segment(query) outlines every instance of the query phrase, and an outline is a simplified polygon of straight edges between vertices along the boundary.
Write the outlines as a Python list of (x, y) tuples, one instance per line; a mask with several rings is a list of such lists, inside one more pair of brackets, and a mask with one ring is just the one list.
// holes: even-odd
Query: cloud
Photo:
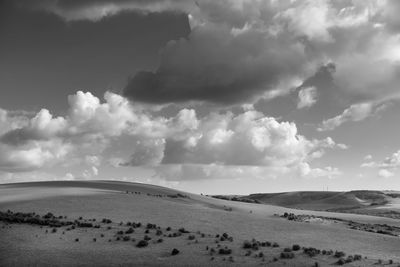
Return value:
[(365, 156), (364, 159), (364, 160), (368, 161), (372, 160), (373, 156), (372, 158), (372, 155), (369, 154)]
[(160, 165), (155, 168), (155, 177), (169, 181), (179, 182), (182, 181), (205, 180), (211, 180), (215, 179), (222, 180), (240, 180), (257, 179), (261, 180), (272, 179), (278, 179), (282, 177), (289, 178), (308, 178), (312, 179), (324, 177), (329, 178), (334, 178), (342, 174), (337, 168), (327, 167), (323, 169), (317, 168), (313, 169), (308, 164), (304, 164), (298, 168), (286, 168), (271, 166), (227, 166), (215, 164), (170, 164), (166, 165)]
[(205, 0), (192, 1), (176, 0), (91, 0), (75, 1), (59, 0), (26, 1), (20, 0), (24, 5), (54, 13), (67, 21), (82, 20), (97, 21), (109, 16), (114, 16), (125, 10), (144, 13), (153, 12), (179, 12), (187, 14), (191, 29), (188, 38), (168, 42), (160, 53), (160, 65), (153, 71), (138, 71), (129, 81), (124, 90), (124, 95), (132, 100), (153, 103), (172, 103), (190, 101), (205, 101), (229, 105), (237, 103), (251, 103), (262, 97), (287, 94), (290, 90), (299, 86), (322, 66), (331, 63), (337, 67), (333, 76), (337, 89), (349, 97), (357, 96), (365, 101), (377, 101), (398, 95), (397, 85), (399, 84), (400, 60), (398, 31), (400, 23), (397, 17), (399, 6), (395, 0), (341, 1), (330, 0), (312, 1), (277, 1), (273, 0), (259, 1), (246, 0), (242, 1), (230, 0), (219, 1)]
[(279, 122), (273, 118), (264, 116), (262, 113), (255, 111), (247, 111), (236, 116), (231, 113), (219, 114), (213, 113), (201, 120), (198, 128), (182, 138), (170, 138), (166, 140), (164, 155), (162, 163), (167, 164), (185, 163), (200, 164), (205, 164), (218, 163), (224, 165), (258, 165), (267, 166), (271, 165), (288, 166), (297, 164), (305, 160), (310, 160), (317, 151), (321, 153), (327, 148), (343, 148), (343, 146), (338, 146), (330, 137), (322, 140), (309, 140), (297, 133), (297, 128), (294, 123), (284, 122)]
[[(381, 162), (380, 163), (373, 161), (366, 162), (361, 165), (361, 167), (368, 168), (377, 168), (379, 169), (378, 174), (380, 177), (384, 177), (386, 178), (394, 176), (395, 171), (397, 171), (400, 167), (400, 150), (396, 152), (395, 152), (391, 155), (387, 157)], [(371, 159), (367, 159), (365, 160), (369, 160)]]
[(320, 131), (327, 131), (332, 130), (349, 121), (356, 122), (364, 120), (369, 117), (374, 115), (383, 110), (387, 107), (387, 104), (385, 103), (363, 102), (365, 103), (354, 104), (349, 107), (343, 111), (343, 113), (332, 118), (323, 121), (317, 130)]
[(394, 176), (394, 173), (385, 169), (381, 169), (380, 171), (379, 169), (378, 176), (385, 178), (388, 178)]
[(310, 177), (325, 176), (338, 171), (329, 167), (324, 169), (312, 169), (309, 165), (312, 161), (321, 157), (328, 149), (347, 149), (345, 145), (336, 143), (330, 138), (310, 140), (299, 134), (295, 123), (280, 121), (255, 110), (249, 109), (241, 113), (235, 114), (231, 112), (213, 112), (199, 119), (194, 109), (182, 109), (170, 117), (161, 116), (129, 101), (118, 94), (105, 92), (103, 102), (92, 94), (79, 91), (68, 97), (69, 109), (65, 116), (55, 117), (45, 108), (32, 117), (22, 120), (7, 116), (7, 112), (2, 112), (1, 123), (10, 128), (0, 136), (0, 170), (9, 172), (28, 171), (63, 163), (66, 158), (87, 164), (81, 176), (87, 179), (97, 176), (103, 158), (111, 158), (104, 155), (106, 148), (112, 155), (114, 146), (122, 137), (126, 143), (120, 143), (131, 156), (123, 161), (120, 156), (109, 161), (115, 166), (127, 166), (194, 165), (239, 166), (248, 170), (259, 166), (277, 170), (296, 170), (300, 167), (307, 167), (301, 176), (305, 175)]
[[(66, 155), (81, 153), (83, 157), (91, 153), (100, 153), (108, 144), (109, 138), (120, 135), (127, 127), (128, 121), (132, 123), (137, 119), (128, 101), (121, 96), (107, 92), (105, 96), (105, 103), (100, 103), (99, 99), (90, 93), (79, 92), (69, 97), (70, 108), (66, 117), (55, 117), (46, 109), (41, 110), (31, 118), (27, 116), (10, 116), (4, 109), (1, 113), (0, 127), (3, 131), (0, 136), (0, 170), (12, 172), (17, 171), (28, 171), (36, 169), (62, 161)], [(85, 159), (93, 166), (98, 166), (100, 160), (94, 155)]]
[(309, 87), (299, 90), (297, 108), (300, 109), (304, 108), (308, 108), (314, 105), (317, 101), (317, 89), (314, 87)]

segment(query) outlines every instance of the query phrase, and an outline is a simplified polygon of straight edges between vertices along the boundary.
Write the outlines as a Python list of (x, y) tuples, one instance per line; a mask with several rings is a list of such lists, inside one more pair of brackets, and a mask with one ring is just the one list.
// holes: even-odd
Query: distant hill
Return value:
[(214, 196), (214, 197), (228, 200), (248, 202), (273, 205), (291, 208), (309, 210), (345, 212), (365, 213), (359, 211), (367, 209), (369, 214), (370, 209), (382, 207), (386, 205), (391, 204), (400, 198), (400, 194), (395, 192), (387, 191), (354, 190), (356, 191), (343, 192), (321, 191), (304, 191), (294, 192), (272, 193), (262, 193), (252, 194), (245, 196)]

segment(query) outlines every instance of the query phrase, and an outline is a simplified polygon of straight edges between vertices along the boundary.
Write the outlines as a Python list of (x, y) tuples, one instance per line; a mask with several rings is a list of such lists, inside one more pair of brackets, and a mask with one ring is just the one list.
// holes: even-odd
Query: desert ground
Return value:
[[(282, 195), (267, 196), (263, 195), (250, 195), (245, 198), (257, 199), (257, 203), (219, 199), (214, 197), (193, 194), (151, 185), (110, 181), (60, 181), (0, 185), (0, 266), (328, 266), (335, 265), (356, 266), (400, 266), (400, 220), (387, 216), (388, 212), (397, 215), (398, 199), (395, 192), (371, 193), (344, 193), (326, 192), (325, 200), (315, 196), (310, 201), (310, 194), (291, 193), (292, 201)], [(384, 213), (375, 214), (377, 210)]]

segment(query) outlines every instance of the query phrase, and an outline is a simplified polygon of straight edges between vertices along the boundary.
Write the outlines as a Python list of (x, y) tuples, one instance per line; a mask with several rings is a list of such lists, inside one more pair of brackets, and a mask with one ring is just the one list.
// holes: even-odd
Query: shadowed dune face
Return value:
[[(167, 227), (184, 228), (213, 234), (227, 232), (234, 235), (235, 242), (241, 242), (255, 238), (261, 240), (273, 240), (279, 242), (283, 247), (298, 243), (302, 245), (343, 251), (365, 255), (372, 258), (392, 259), (400, 261), (400, 256), (397, 252), (399, 241), (398, 237), (388, 236), (348, 229), (341, 224), (329, 223), (322, 223), (316, 220), (306, 223), (288, 221), (273, 215), (288, 212), (298, 213), (300, 211), (276, 206), (227, 201), (204, 196), (195, 195), (157, 186), (129, 183), (99, 181), (95, 182), (54, 182), (8, 185), (0, 185), (0, 210), (4, 211), (8, 209), (23, 212), (35, 212), (43, 215), (49, 212), (71, 218), (111, 218), (114, 222), (125, 221), (137, 221), (154, 223)], [(400, 226), (400, 221), (387, 218), (360, 215), (323, 212), (302, 210), (301, 214), (306, 214), (337, 217), (355, 221), (386, 224)], [(15, 253), (19, 246), (16, 237), (8, 233), (7, 242), (0, 245), (0, 252)], [(28, 235), (22, 249), (29, 250), (28, 257), (34, 255), (41, 249), (34, 237)], [(62, 258), (76, 256), (78, 252), (69, 252), (63, 256), (63, 243), (58, 243), (53, 248), (49, 245), (50, 254)], [(130, 251), (117, 246), (109, 249), (118, 257), (126, 258)], [(80, 247), (83, 251), (80, 255), (90, 248)], [(176, 197), (179, 193), (183, 197)], [(309, 199), (316, 199), (312, 195)], [(302, 197), (297, 194), (296, 198)]]

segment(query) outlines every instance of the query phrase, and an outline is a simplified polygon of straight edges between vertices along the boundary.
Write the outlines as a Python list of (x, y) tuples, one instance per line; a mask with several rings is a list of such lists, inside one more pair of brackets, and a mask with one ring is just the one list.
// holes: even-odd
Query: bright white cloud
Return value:
[[(70, 107), (65, 117), (53, 117), (48, 110), (43, 109), (31, 118), (23, 120), (17, 119), (19, 128), (7, 126), (9, 130), (0, 137), (0, 169), (8, 172), (27, 171), (53, 165), (67, 159), (87, 164), (81, 176), (87, 179), (98, 176), (104, 150), (112, 147), (113, 142), (124, 136), (129, 140), (132, 148), (130, 159), (113, 158), (113, 165), (156, 166), (162, 164), (178, 164), (228, 166), (249, 166), (243, 168), (247, 170), (261, 166), (277, 170), (298, 169), (301, 165), (309, 168), (303, 173), (311, 177), (327, 176), (336, 169), (311, 169), (308, 164), (313, 160), (322, 156), (327, 149), (346, 149), (345, 144), (337, 144), (330, 138), (309, 140), (298, 133), (296, 125), (290, 122), (281, 122), (252, 109), (236, 115), (230, 112), (220, 113), (212, 113), (202, 118), (197, 118), (196, 112), (191, 109), (182, 109), (174, 116), (169, 118), (153, 115), (141, 107), (129, 102), (121, 96), (110, 92), (105, 93), (104, 103), (90, 93), (78, 92), (68, 98)], [(13, 125), (13, 118), (2, 112), (1, 123), (5, 125)]]

